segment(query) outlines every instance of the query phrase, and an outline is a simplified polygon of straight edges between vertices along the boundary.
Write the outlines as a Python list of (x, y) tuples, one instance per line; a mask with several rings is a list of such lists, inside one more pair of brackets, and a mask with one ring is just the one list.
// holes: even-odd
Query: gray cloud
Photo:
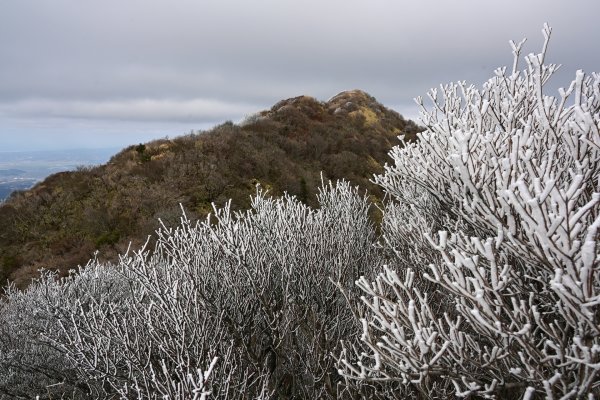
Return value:
[(253, 106), (208, 99), (173, 100), (169, 99), (129, 99), (127, 100), (97, 101), (81, 100), (56, 101), (50, 100), (25, 100), (12, 103), (0, 104), (0, 113), (8, 115), (26, 118), (64, 118), (99, 119), (133, 121), (173, 121), (210, 122), (218, 118), (225, 119), (233, 115), (241, 115), (253, 111)]
[(160, 126), (174, 135), (202, 125), (241, 118), (244, 114), (266, 108), (282, 98), (308, 94), (324, 100), (345, 89), (361, 88), (408, 117), (417, 115), (411, 99), (426, 92), (431, 87), (447, 81), (466, 80), (478, 84), (490, 76), (495, 67), (512, 63), (508, 40), (529, 37), (526, 52), (538, 51), (542, 42), (541, 27), (547, 20), (554, 28), (549, 60), (564, 64), (554, 86), (566, 85), (577, 69), (598, 70), (600, 55), (596, 39), (600, 33), (597, 17), (600, 6), (593, 0), (564, 1), (556, 0), (507, 0), (500, 3), (476, 0), (437, 1), (345, 0), (259, 0), (252, 2), (237, 0), (164, 0), (94, 1), (60, 0), (46, 1), (21, 0), (3, 3), (0, 15), (0, 149), (16, 146), (6, 138), (29, 128), (28, 135), (53, 136), (58, 144), (65, 137), (76, 137), (81, 126), (75, 121), (85, 119), (87, 130), (80, 137), (102, 134), (100, 129), (119, 131), (123, 141), (144, 129), (156, 133), (148, 126)]

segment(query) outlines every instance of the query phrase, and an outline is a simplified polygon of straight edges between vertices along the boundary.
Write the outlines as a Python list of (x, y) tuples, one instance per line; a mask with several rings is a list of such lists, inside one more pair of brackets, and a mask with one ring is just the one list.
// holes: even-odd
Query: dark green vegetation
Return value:
[(417, 125), (383, 106), (363, 91), (343, 92), (325, 103), (303, 96), (279, 102), (270, 109), (252, 116), (239, 126), (228, 122), (205, 132), (128, 147), (113, 157), (106, 165), (53, 175), (29, 191), (14, 193), (0, 209), (0, 278), (3, 283), (9, 278), (20, 287), (25, 287), (40, 268), (57, 269), (63, 274), (79, 264), (85, 264), (97, 248), (101, 259), (114, 259), (130, 245), (137, 248), (159, 227), (159, 218), (168, 226), (177, 225), (181, 214), (180, 203), (190, 218), (201, 217), (212, 211), (212, 203), (221, 206), (231, 199), (233, 209), (249, 208), (251, 194), (255, 193), (257, 183), (277, 196), (287, 192), (314, 206), (315, 193), (321, 182), (321, 171), (324, 178), (334, 180), (344, 178), (364, 189), (377, 198), (382, 196), (381, 189), (369, 181), (374, 173), (383, 173), (383, 164), (389, 160), (388, 151), (399, 142), (396, 137), (401, 134), (413, 139), (419, 130)]

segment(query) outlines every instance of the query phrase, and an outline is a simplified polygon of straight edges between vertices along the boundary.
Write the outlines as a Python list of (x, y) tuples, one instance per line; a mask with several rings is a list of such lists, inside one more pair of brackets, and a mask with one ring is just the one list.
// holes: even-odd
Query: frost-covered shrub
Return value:
[[(380, 261), (374, 232), (368, 217), (369, 202), (346, 182), (321, 188), (318, 209), (312, 209), (292, 197), (270, 198), (259, 190), (250, 211), (232, 214), (229, 208), (215, 209), (214, 218), (196, 224), (184, 217), (178, 227), (158, 230), (156, 249), (134, 251), (124, 255), (116, 265), (105, 265), (94, 260), (78, 272), (59, 281), (50, 277), (34, 284), (25, 292), (11, 292), (3, 305), (14, 319), (22, 301), (29, 307), (24, 313), (40, 327), (30, 336), (33, 350), (20, 344), (17, 350), (34, 360), (38, 346), (46, 346), (48, 355), (36, 361), (47, 370), (54, 367), (49, 357), (55, 357), (71, 383), (64, 387), (62, 375), (49, 371), (48, 376), (27, 393), (44, 395), (46, 387), (59, 384), (55, 392), (71, 396), (72, 389), (80, 385), (83, 398), (249, 399), (288, 398), (343, 398), (333, 355), (341, 350), (340, 340), (349, 337), (359, 328), (347, 298), (354, 295), (351, 291), (338, 289), (351, 287), (354, 280)], [(19, 333), (8, 326), (8, 331), (14, 336)], [(41, 313), (49, 322), (37, 319)]]
[(85, 308), (97, 299), (110, 297), (115, 302), (119, 302), (125, 293), (122, 280), (111, 269), (91, 263), (89, 266), (68, 278), (58, 279), (54, 273), (44, 272), (40, 278), (23, 291), (9, 286), (0, 305), (0, 398), (56, 398), (65, 395), (69, 398), (89, 398), (92, 392), (98, 391), (92, 383), (85, 381), (65, 355), (59, 342), (62, 337), (61, 323), (67, 318), (78, 320), (78, 308)]
[[(235, 344), (245, 366), (256, 372), (266, 374), (267, 389), (279, 396), (299, 396), (303, 398), (330, 398), (336, 395), (338, 381), (331, 352), (339, 346), (339, 340), (351, 335), (355, 328), (350, 308), (336, 285), (347, 287), (358, 276), (379, 260), (373, 244), (375, 237), (368, 218), (368, 202), (346, 183), (339, 183), (337, 187), (327, 186), (319, 194), (320, 209), (313, 210), (292, 198), (269, 199), (260, 194), (253, 200), (251, 212), (232, 216), (227, 208), (216, 212), (216, 224), (207, 223), (191, 227), (185, 223), (182, 227), (161, 237), (161, 242), (170, 259), (204, 287), (201, 291), (206, 309), (220, 317), (229, 338)], [(187, 252), (177, 250), (187, 246)]]
[[(0, 303), (0, 399), (21, 398), (34, 398), (38, 395), (50, 392), (47, 387), (61, 380), (72, 384), (76, 382), (77, 376), (76, 371), (69, 367), (69, 363), (57, 349), (50, 342), (40, 340), (40, 334), (49, 331), (57, 331), (58, 327), (47, 307), (48, 295), (54, 295), (53, 287), (46, 293), (33, 287), (26, 292), (21, 292), (12, 287), (8, 287), (6, 295), (11, 300)], [(43, 276), (42, 281), (48, 279)]]
[(600, 224), (600, 75), (587, 76), (579, 70), (574, 81), (555, 98), (544, 94), (544, 85), (558, 67), (544, 62), (551, 29), (544, 27), (545, 44), (541, 53), (525, 57), (526, 69), (517, 69), (522, 44), (512, 44), (515, 60), (511, 72), (502, 67), (480, 90), (463, 82), (445, 85), (428, 93), (433, 106), (428, 110), (418, 98), (426, 128), (419, 140), (391, 150), (395, 164), (375, 180), (400, 203), (391, 207), (383, 226), (385, 239), (399, 257), (373, 281), (361, 277), (358, 283), (369, 311), (363, 319), (362, 349), (343, 352), (339, 366), (346, 378), (401, 386), (425, 397), (472, 396), (495, 398), (542, 396), (546, 398), (599, 398), (600, 392), (600, 260), (597, 243)]

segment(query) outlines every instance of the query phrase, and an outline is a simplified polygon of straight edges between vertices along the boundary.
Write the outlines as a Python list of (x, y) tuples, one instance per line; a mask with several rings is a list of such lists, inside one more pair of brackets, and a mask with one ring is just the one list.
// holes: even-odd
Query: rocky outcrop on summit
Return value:
[(342, 117), (349, 117), (361, 123), (366, 123), (374, 127), (382, 129), (384, 134), (399, 134), (403, 132), (410, 135), (419, 129), (413, 121), (405, 120), (399, 113), (384, 106), (366, 92), (359, 90), (342, 91), (325, 102), (321, 102), (310, 96), (300, 96), (280, 101), (270, 109), (257, 114), (252, 118), (274, 118), (276, 114), (289, 112), (293, 110), (301, 112), (312, 120), (324, 121), (324, 114)]

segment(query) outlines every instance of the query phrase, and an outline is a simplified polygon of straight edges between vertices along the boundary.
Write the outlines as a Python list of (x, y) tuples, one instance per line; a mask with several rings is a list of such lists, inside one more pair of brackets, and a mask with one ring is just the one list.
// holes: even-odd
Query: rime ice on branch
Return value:
[(399, 258), (372, 282), (362, 278), (357, 283), (364, 293), (363, 301), (368, 310), (363, 322), (363, 349), (343, 351), (339, 364), (340, 372), (351, 380), (400, 381), (429, 396), (444, 391), (460, 397), (475, 395), (491, 398), (520, 395), (530, 399), (535, 393), (548, 399), (600, 397), (600, 257), (598, 253), (598, 230), (600, 226), (600, 75), (577, 72), (575, 79), (555, 97), (545, 94), (544, 85), (559, 66), (544, 63), (551, 29), (545, 25), (543, 52), (526, 56), (524, 70), (518, 66), (523, 43), (511, 43), (514, 57), (513, 69), (500, 68), (480, 89), (462, 82), (448, 84), (429, 91), (430, 108), (418, 97), (422, 119), (427, 128), (418, 141), (393, 148), (391, 155), (395, 163), (376, 179), (399, 203), (391, 206), (384, 222), (384, 236)]
[(335, 354), (341, 350), (340, 340), (351, 337), (357, 327), (347, 298), (351, 293), (337, 289), (351, 287), (355, 278), (381, 263), (374, 230), (369, 218), (369, 200), (346, 181), (321, 187), (318, 197), (320, 208), (313, 209), (290, 196), (272, 198), (260, 189), (252, 201), (252, 210), (233, 213), (229, 207), (215, 208), (213, 218), (195, 223), (183, 216), (180, 226), (158, 230), (154, 251), (141, 250), (129, 252), (115, 266), (94, 261), (59, 282), (53, 274), (46, 274), (24, 292), (11, 289), (0, 307), (0, 398), (32, 398), (47, 391), (43, 399), (67, 396), (73, 399), (99, 398), (194, 399), (346, 398), (335, 368)]

